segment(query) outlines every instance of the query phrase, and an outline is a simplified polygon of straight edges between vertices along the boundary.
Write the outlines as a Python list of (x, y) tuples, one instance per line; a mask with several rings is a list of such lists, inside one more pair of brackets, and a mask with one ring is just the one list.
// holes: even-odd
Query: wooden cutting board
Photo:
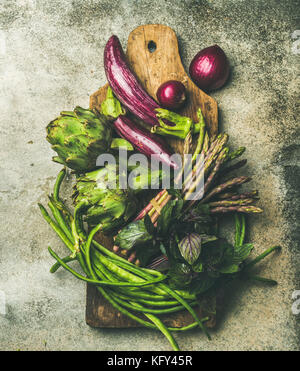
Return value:
[[(179, 113), (188, 116), (197, 121), (196, 111), (200, 106), (210, 135), (215, 135), (218, 131), (218, 115), (217, 102), (198, 88), (190, 79), (185, 71), (179, 54), (177, 37), (174, 31), (169, 27), (163, 25), (155, 24), (140, 26), (130, 33), (127, 44), (127, 57), (129, 65), (149, 94), (156, 100), (156, 92), (159, 86), (164, 82), (168, 80), (177, 80), (182, 82), (186, 87), (188, 96), (187, 103)], [(140, 327), (141, 325), (123, 315), (113, 308), (99, 293), (94, 286), (88, 284), (87, 289), (86, 322), (92, 327), (113, 328)], [(189, 313), (183, 311), (172, 315), (168, 315), (167, 318), (162, 318), (167, 325), (171, 327), (185, 326), (193, 321)], [(90, 108), (99, 108), (106, 95), (107, 84), (90, 96)], [(197, 311), (200, 317), (209, 314), (210, 320), (206, 325), (212, 328), (215, 324), (215, 315), (206, 309), (211, 305), (204, 298)], [(175, 150), (173, 151), (181, 154), (183, 146), (183, 140), (168, 139), (169, 144)], [(96, 239), (108, 248), (112, 249), (113, 243), (112, 238), (97, 234)], [(199, 45), (199, 50), (205, 46)]]

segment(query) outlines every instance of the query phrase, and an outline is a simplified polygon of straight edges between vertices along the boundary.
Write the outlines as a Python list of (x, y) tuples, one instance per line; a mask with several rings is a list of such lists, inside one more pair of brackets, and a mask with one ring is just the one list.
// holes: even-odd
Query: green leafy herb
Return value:
[(156, 233), (156, 229), (153, 224), (151, 220), (151, 219), (147, 213), (144, 218), (144, 224), (147, 231), (150, 235), (154, 236)]
[(189, 264), (193, 264), (198, 258), (200, 254), (201, 250), (201, 236), (198, 234), (194, 233), (190, 233), (182, 239), (178, 245), (179, 251), (180, 251), (182, 256)]
[(193, 271), (198, 273), (203, 272), (204, 268), (204, 266), (201, 260), (198, 259), (195, 263), (192, 264), (192, 267)]
[(180, 289), (187, 288), (192, 281), (192, 271), (189, 265), (182, 263), (177, 262), (171, 266), (168, 273), (170, 286), (176, 288)]
[(233, 263), (240, 263), (247, 259), (254, 247), (253, 244), (248, 243), (241, 246), (235, 247), (234, 250)]
[(216, 277), (212, 277), (205, 273), (201, 273), (195, 278), (194, 278), (190, 285), (190, 289), (191, 293), (199, 295), (204, 293), (213, 287), (217, 281), (217, 279)]
[(144, 220), (139, 220), (130, 223), (121, 230), (116, 237), (115, 241), (116, 245), (122, 249), (129, 250), (135, 247), (149, 243), (153, 239), (152, 235), (148, 232), (144, 222)]
[(239, 271), (239, 265), (237, 264), (224, 264), (223, 266), (219, 267), (218, 271), (221, 273), (228, 274), (235, 273)]

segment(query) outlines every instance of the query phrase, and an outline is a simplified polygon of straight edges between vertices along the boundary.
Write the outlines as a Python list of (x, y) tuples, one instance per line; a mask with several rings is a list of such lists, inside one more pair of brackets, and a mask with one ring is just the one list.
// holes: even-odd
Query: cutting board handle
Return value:
[(167, 26), (158, 24), (151, 24), (139, 26), (130, 33), (127, 45), (127, 56), (130, 67), (137, 76), (149, 94), (155, 99), (158, 87), (164, 82), (168, 80), (177, 80), (182, 82), (185, 86), (187, 90), (188, 96), (187, 104), (180, 113), (189, 116), (195, 121), (197, 120), (196, 110), (200, 106), (206, 120), (207, 126), (211, 135), (217, 134), (218, 130), (218, 115), (217, 104), (214, 99), (209, 96), (197, 87), (189, 77), (184, 68), (180, 57), (177, 38), (174, 30)]

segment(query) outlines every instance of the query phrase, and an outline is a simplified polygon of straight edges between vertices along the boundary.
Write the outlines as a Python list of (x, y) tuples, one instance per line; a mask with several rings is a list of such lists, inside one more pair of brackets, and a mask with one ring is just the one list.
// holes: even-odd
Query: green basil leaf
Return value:
[(226, 274), (230, 274), (238, 272), (239, 268), (239, 265), (237, 264), (228, 264), (230, 265), (225, 265), (218, 269), (219, 271), (220, 272)]
[(184, 200), (180, 199), (178, 200), (173, 200), (175, 201), (174, 206), (172, 212), (172, 218), (177, 219), (179, 219), (181, 215), (182, 210), (184, 205)]
[(144, 218), (144, 221), (145, 227), (148, 233), (152, 235), (155, 235), (156, 229), (153, 224), (149, 215), (147, 213)]
[(250, 254), (253, 248), (253, 244), (248, 243), (234, 248), (233, 263), (240, 263), (244, 261)]
[(157, 220), (157, 234), (161, 236), (166, 236), (172, 223), (172, 211), (175, 205), (173, 200), (171, 200), (164, 206), (162, 210), (160, 215)]
[(171, 196), (173, 196), (173, 197), (178, 199), (182, 199), (182, 195), (180, 189), (169, 188), (168, 190), (168, 194)]
[(161, 252), (163, 253), (161, 254), (167, 255), (167, 252), (165, 247), (163, 243), (160, 243), (159, 247)]
[(140, 260), (141, 266), (145, 266), (151, 262), (153, 258), (160, 254), (160, 250), (158, 246), (156, 244), (152, 244), (150, 241), (150, 243), (137, 246), (138, 247), (135, 247), (136, 258)]
[(179, 263), (172, 264), (168, 272), (169, 281), (170, 287), (180, 289), (188, 287), (192, 280), (192, 273), (191, 269), (187, 264), (177, 262)]
[(202, 244), (203, 244), (214, 241), (218, 240), (218, 237), (214, 236), (215, 235), (200, 234)]
[(194, 210), (198, 213), (196, 214), (210, 215), (210, 208), (209, 204), (199, 204)]
[(217, 278), (211, 277), (204, 273), (200, 273), (196, 278), (194, 278), (190, 285), (190, 289), (191, 293), (193, 293), (197, 295), (202, 294), (206, 292), (214, 286), (217, 280)]
[(193, 265), (192, 263), (192, 267), (193, 271), (198, 273), (203, 272), (204, 268), (203, 262), (202, 261), (198, 259), (198, 261), (196, 261)]
[(139, 220), (130, 223), (121, 230), (117, 235), (114, 243), (122, 249), (129, 250), (135, 247), (146, 243), (152, 240), (154, 238), (148, 232), (145, 226), (144, 220)]

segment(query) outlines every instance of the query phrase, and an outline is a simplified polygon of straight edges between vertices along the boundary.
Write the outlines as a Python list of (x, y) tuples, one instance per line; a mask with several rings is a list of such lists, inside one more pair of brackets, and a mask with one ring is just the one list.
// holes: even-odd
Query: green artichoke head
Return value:
[(137, 201), (133, 193), (130, 189), (119, 189), (118, 172), (106, 167), (88, 173), (78, 178), (74, 187), (73, 200), (75, 206), (83, 203), (87, 205), (84, 209), (85, 220), (90, 226), (94, 226), (102, 222), (102, 227), (101, 229), (104, 233), (116, 230), (126, 223), (132, 217), (137, 213)]
[(57, 152), (57, 156), (53, 157), (53, 160), (62, 164), (80, 173), (94, 169), (96, 166), (96, 160), (99, 155), (109, 150), (112, 140), (112, 129), (106, 117), (100, 113), (95, 113), (94, 111), (77, 106), (73, 111), (67, 111), (61, 112), (60, 116), (48, 124), (46, 128), (47, 132), (47, 139), (52, 146), (52, 149)]

